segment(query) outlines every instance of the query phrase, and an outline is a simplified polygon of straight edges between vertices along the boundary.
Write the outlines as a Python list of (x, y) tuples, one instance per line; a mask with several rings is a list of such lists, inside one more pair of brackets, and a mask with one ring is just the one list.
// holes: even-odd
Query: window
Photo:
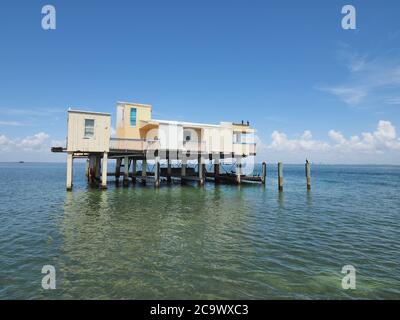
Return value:
[(184, 133), (184, 141), (191, 141), (191, 131), (187, 130), (185, 130)]
[(130, 125), (132, 126), (136, 126), (136, 119), (137, 109), (135, 108), (131, 108), (130, 111)]
[(85, 128), (84, 137), (86, 138), (90, 138), (94, 136), (94, 119), (85, 119)]
[(234, 132), (234, 137), (233, 139), (234, 143), (241, 143), (242, 141), (242, 136), (240, 132), (236, 132), (235, 134)]

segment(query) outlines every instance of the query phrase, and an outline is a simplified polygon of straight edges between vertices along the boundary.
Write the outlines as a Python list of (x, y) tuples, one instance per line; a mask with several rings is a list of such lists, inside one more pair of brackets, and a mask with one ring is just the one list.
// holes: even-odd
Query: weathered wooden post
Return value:
[(154, 174), (155, 182), (155, 187), (157, 187), (157, 189), (160, 185), (160, 161), (159, 157), (156, 157), (155, 164), (155, 170)]
[(103, 155), (102, 168), (102, 176), (101, 185), (101, 189), (107, 189), (107, 171), (108, 153), (106, 152), (105, 151)]
[(262, 184), (264, 184), (265, 186), (266, 182), (266, 164), (264, 161), (262, 164), (261, 180)]
[(86, 161), (85, 172), (86, 177), (88, 182), (89, 182), (90, 170), (90, 163), (89, 156)]
[(306, 173), (307, 189), (307, 190), (311, 190), (311, 170), (310, 163), (307, 159), (306, 161), (305, 168)]
[(181, 184), (185, 183), (184, 182), (184, 178), (186, 175), (186, 168), (187, 164), (186, 163), (186, 159), (182, 159), (181, 174)]
[(236, 169), (236, 180), (237, 184), (241, 184), (241, 178), (242, 172), (241, 168), (242, 166), (240, 157), (238, 160), (237, 158)]
[(73, 154), (72, 152), (68, 152), (67, 157), (67, 174), (66, 185), (66, 189), (67, 191), (71, 191), (72, 190), (73, 182)]
[(95, 180), (95, 156), (89, 156), (89, 163), (88, 180), (90, 184), (93, 184)]
[(137, 161), (134, 157), (132, 160), (132, 182), (134, 183), (136, 182), (137, 168), (136, 170), (137, 166)]
[(214, 166), (214, 179), (215, 183), (219, 183), (220, 181), (219, 177), (220, 173), (220, 164), (219, 159), (215, 159)]
[(123, 158), (118, 158), (116, 159), (115, 174), (115, 180), (118, 184), (119, 181), (120, 175), (120, 170), (122, 159)]
[(283, 166), (282, 162), (279, 162), (278, 165), (278, 187), (279, 191), (283, 191)]
[(129, 184), (129, 158), (130, 157), (126, 156), (124, 158), (124, 171), (123, 184), (124, 186), (128, 186)]
[(199, 152), (198, 157), (198, 171), (199, 185), (202, 186), (204, 185), (204, 178), (205, 172), (203, 164), (201, 152), (200, 154)]
[(147, 161), (145, 157), (142, 161), (142, 181), (141, 181), (144, 186), (146, 184), (147, 168)]
[(170, 183), (171, 181), (172, 170), (171, 166), (171, 162), (169, 154), (169, 151), (167, 151), (167, 182)]
[(101, 174), (100, 172), (101, 160), (100, 156), (96, 156), (95, 165), (95, 178), (97, 179), (97, 183), (100, 179), (100, 174)]

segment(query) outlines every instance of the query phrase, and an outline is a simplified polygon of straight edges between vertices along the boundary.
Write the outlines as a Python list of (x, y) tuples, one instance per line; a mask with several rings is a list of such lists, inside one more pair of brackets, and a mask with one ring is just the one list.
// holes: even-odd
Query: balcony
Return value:
[[(174, 148), (169, 148), (161, 143), (160, 140), (133, 139), (117, 138), (110, 138), (110, 150), (138, 151), (147, 151), (167, 149), (176, 149), (176, 145)], [(187, 151), (192, 152), (204, 152), (205, 148), (205, 141), (183, 141), (181, 145), (177, 148), (180, 150), (187, 152)]]
[[(110, 138), (110, 150), (145, 152), (149, 151), (158, 150), (176, 149), (176, 145), (174, 148), (169, 148), (158, 140), (132, 139)], [(182, 141), (181, 146), (177, 148), (183, 152), (200, 153), (206, 153), (206, 145), (205, 141)], [(256, 152), (256, 143), (251, 143), (245, 142), (243, 143), (233, 143), (233, 147), (232, 151), (238, 155), (254, 155)], [(224, 150), (220, 150), (220, 152), (224, 152)]]

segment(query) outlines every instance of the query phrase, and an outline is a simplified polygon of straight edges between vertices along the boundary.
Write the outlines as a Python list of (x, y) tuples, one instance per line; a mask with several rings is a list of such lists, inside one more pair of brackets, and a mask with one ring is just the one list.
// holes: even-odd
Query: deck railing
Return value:
[(236, 154), (247, 154), (245, 155), (251, 154), (255, 154), (256, 152), (256, 143), (245, 142), (243, 143), (233, 143), (233, 152)]
[(122, 150), (139, 151), (156, 150), (160, 148), (160, 144), (159, 140), (151, 140), (139, 139), (117, 138), (111, 138), (110, 141), (110, 149), (113, 150)]
[[(134, 139), (116, 138), (110, 138), (110, 150), (146, 151), (157, 150), (163, 149), (163, 147), (159, 140)], [(206, 145), (205, 141), (182, 141), (182, 151), (197, 152), (206, 152)], [(256, 143), (233, 143), (233, 152), (236, 154), (256, 154)]]
[(118, 150), (133, 150), (142, 151), (144, 150), (144, 146), (145, 140), (143, 139), (133, 139), (115, 138), (111, 138), (110, 141), (110, 149), (113, 150), (113, 149)]

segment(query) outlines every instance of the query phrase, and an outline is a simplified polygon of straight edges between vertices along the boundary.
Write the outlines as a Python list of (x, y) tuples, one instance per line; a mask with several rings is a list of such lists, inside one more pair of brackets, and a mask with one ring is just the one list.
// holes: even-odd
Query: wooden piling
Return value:
[(93, 184), (95, 180), (95, 156), (89, 156), (89, 163), (88, 180), (90, 184)]
[(214, 179), (215, 183), (219, 183), (220, 181), (219, 177), (220, 173), (220, 166), (219, 159), (215, 159), (214, 162), (215, 160), (214, 167)]
[(262, 166), (261, 179), (261, 183), (265, 185), (266, 183), (266, 163), (264, 162), (263, 161)]
[(283, 166), (282, 162), (279, 162), (278, 165), (278, 187), (279, 191), (283, 191)]
[(85, 174), (88, 182), (89, 182), (90, 172), (90, 162), (89, 158), (87, 158), (86, 163), (85, 170)]
[(73, 153), (68, 153), (67, 156), (67, 172), (66, 187), (67, 191), (71, 191), (72, 190), (73, 182)]
[(120, 170), (122, 159), (123, 158), (118, 158), (116, 159), (115, 174), (115, 178), (116, 182), (119, 182), (120, 174)]
[(186, 167), (187, 165), (186, 160), (182, 160), (181, 173), (181, 184), (184, 184), (184, 179), (186, 175)]
[(311, 190), (311, 168), (310, 163), (307, 159), (306, 161), (305, 168), (306, 175), (307, 189), (307, 190)]
[(98, 182), (100, 179), (101, 171), (100, 173), (101, 162), (101, 158), (100, 156), (96, 156), (95, 161), (95, 180), (96, 178)]
[(242, 164), (241, 166), (241, 161), (242, 160), (238, 159), (236, 165), (236, 180), (237, 184), (241, 184), (241, 178), (242, 172), (241, 168)]
[(172, 172), (171, 163), (169, 156), (169, 152), (168, 151), (167, 162), (167, 182), (170, 183), (171, 181), (171, 176)]
[(160, 185), (160, 161), (158, 157), (157, 156), (155, 163), (155, 170), (154, 174), (155, 182), (155, 187), (157, 187), (157, 189)]
[(107, 171), (108, 153), (106, 152), (105, 151), (103, 155), (102, 168), (102, 173), (101, 188), (103, 189), (107, 189)]
[(198, 157), (198, 171), (199, 185), (202, 186), (204, 185), (205, 175), (205, 166), (203, 164), (203, 160), (201, 155), (199, 152)]
[(136, 182), (137, 168), (137, 160), (133, 158), (132, 161), (132, 182), (134, 183)]
[(128, 186), (129, 184), (129, 158), (130, 157), (126, 156), (124, 158), (124, 171), (123, 184), (124, 186)]
[(147, 168), (147, 160), (144, 158), (142, 161), (142, 184), (144, 185), (146, 184)]

